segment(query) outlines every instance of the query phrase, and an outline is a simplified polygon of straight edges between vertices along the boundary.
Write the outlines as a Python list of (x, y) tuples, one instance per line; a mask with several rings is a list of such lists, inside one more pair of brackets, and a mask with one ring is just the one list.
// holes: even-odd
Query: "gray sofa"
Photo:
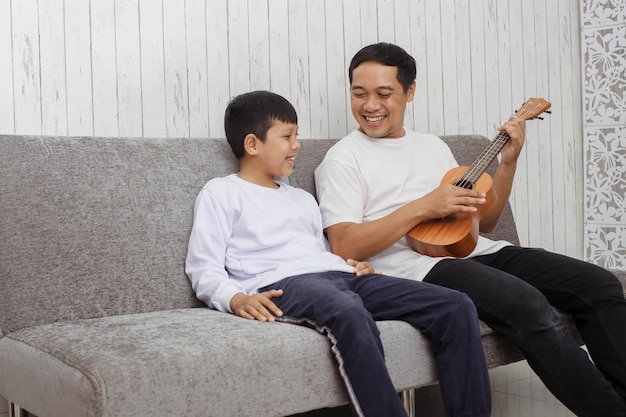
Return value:
[[(282, 323), (261, 323), (210, 310), (196, 300), (183, 269), (194, 199), (201, 186), (212, 177), (235, 172), (237, 163), (224, 140), (0, 136), (0, 396), (40, 417), (208, 416), (233, 417), (284, 416), (347, 403), (324, 337), (310, 329)], [(427, 341), (415, 330), (403, 322), (380, 322), (389, 370), (398, 391), (435, 384), (437, 378)], [(289, 181), (313, 193), (313, 170), (334, 140), (303, 140), (296, 171)], [(523, 359), (518, 349), (483, 326), (483, 341), (490, 368)], [(486, 145), (486, 137), (445, 137), (461, 163), (470, 163)], [(493, 235), (517, 242), (517, 233), (509, 210)]]

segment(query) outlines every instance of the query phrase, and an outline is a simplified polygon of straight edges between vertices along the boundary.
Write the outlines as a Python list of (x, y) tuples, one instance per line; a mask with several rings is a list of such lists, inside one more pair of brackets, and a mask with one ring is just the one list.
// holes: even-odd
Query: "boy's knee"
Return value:
[(472, 316), (477, 316), (477, 311), (474, 303), (470, 297), (466, 294), (462, 292), (456, 291), (451, 294), (451, 302), (455, 307), (456, 311), (460, 314)]

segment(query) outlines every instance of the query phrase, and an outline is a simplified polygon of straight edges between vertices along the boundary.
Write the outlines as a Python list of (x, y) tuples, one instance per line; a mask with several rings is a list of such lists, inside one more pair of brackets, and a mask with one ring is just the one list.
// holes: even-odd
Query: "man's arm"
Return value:
[(494, 230), (508, 200), (511, 192), (518, 159), (525, 140), (525, 120), (513, 117), (498, 129), (504, 130), (511, 138), (501, 151), (501, 159), (497, 170), (493, 177), (493, 188), (496, 194), (497, 198), (496, 202), (490, 211), (485, 213), (481, 219), (480, 228), (480, 232), (490, 232)]
[(473, 190), (469, 190), (449, 184), (444, 184), (422, 197), (406, 204), (388, 215), (376, 220), (365, 223), (342, 222), (328, 227), (326, 231), (331, 251), (345, 259), (368, 259), (388, 248), (400, 239), (416, 225), (423, 221), (436, 218), (442, 218), (454, 213), (463, 212), (474, 212), (478, 209), (474, 206), (485, 203), (485, 194)]

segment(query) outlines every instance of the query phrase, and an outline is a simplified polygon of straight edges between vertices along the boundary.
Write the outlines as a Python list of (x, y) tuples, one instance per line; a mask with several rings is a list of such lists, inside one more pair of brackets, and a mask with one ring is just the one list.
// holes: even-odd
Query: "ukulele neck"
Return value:
[(492, 162), (497, 156), (498, 154), (510, 139), (510, 136), (505, 131), (501, 131), (490, 143), (484, 151), (479, 156), (455, 185), (468, 189), (471, 189), (473, 185), (487, 169)]

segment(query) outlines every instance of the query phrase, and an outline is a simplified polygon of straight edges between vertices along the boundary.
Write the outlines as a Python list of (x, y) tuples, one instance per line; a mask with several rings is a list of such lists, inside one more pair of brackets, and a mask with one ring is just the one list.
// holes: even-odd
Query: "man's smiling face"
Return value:
[(368, 61), (361, 64), (353, 70), (351, 89), (351, 106), (353, 115), (360, 127), (361, 131), (371, 137), (378, 138), (398, 138), (404, 136), (404, 116), (407, 102), (413, 101), (415, 89), (415, 81), (405, 92), (402, 85), (397, 79), (397, 67), (386, 66), (376, 62)]

